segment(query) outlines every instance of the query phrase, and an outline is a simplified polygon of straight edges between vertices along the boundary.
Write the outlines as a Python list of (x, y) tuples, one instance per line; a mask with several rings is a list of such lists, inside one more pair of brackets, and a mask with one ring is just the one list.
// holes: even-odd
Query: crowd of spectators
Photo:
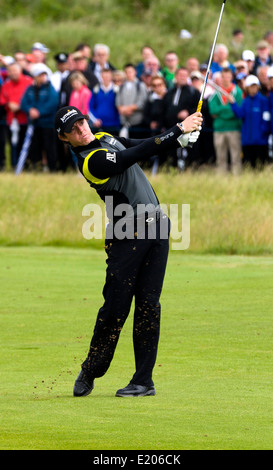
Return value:
[[(0, 169), (5, 169), (8, 150), (12, 168), (16, 169), (23, 148), (26, 153), (24, 169), (30, 171), (66, 171), (70, 168), (75, 169), (75, 158), (69, 147), (58, 140), (54, 128), (54, 116), (58, 108), (67, 105), (76, 106), (89, 117), (91, 129), (94, 133), (102, 130), (111, 134), (139, 138), (144, 138), (155, 135), (183, 120), (190, 114), (196, 111), (207, 70), (207, 61), (200, 62), (197, 57), (179, 57), (175, 51), (166, 51), (162, 63), (152, 47), (146, 45), (142, 47), (139, 63), (127, 63), (121, 71), (111, 62), (109, 46), (97, 43), (92, 49), (87, 43), (78, 44), (73, 52), (54, 52), (55, 69), (48, 67), (49, 50), (44, 44), (34, 43), (30, 52), (16, 51), (13, 56), (0, 55)], [(188, 167), (198, 168), (204, 165), (214, 165), (221, 172), (240, 173), (245, 163), (253, 168), (263, 167), (272, 160), (273, 108), (273, 32), (268, 32), (258, 43), (255, 51), (245, 48), (243, 31), (235, 30), (229, 45), (217, 44), (215, 50), (204, 98), (202, 110), (204, 122), (199, 140), (192, 148), (174, 150), (172, 154), (155, 155), (148, 164), (156, 172), (159, 166), (164, 164), (184, 169)], [(29, 139), (27, 130), (30, 126), (34, 130)]]

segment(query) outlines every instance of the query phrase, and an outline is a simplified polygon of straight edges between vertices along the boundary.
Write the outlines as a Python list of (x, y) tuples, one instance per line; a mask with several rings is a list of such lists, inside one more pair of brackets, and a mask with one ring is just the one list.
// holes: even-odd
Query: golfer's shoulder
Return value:
[(81, 172), (87, 180), (93, 183), (98, 183), (102, 180), (101, 175), (103, 171), (105, 165), (105, 161), (107, 161), (107, 156), (108, 152), (107, 148), (100, 147), (98, 142), (98, 147), (96, 148), (93, 144), (92, 148), (84, 148), (79, 151), (79, 149), (77, 149), (78, 164)]

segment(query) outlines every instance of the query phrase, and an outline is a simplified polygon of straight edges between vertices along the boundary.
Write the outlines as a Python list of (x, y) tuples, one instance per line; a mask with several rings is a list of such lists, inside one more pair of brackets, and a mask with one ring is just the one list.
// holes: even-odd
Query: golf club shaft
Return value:
[[(229, 93), (224, 90), (212, 80), (208, 79), (207, 82), (208, 86), (209, 85), (221, 94), (226, 97), (229, 97), (230, 95)], [(204, 76), (203, 76), (201, 78), (204, 82), (205, 78)]]
[(202, 107), (203, 103), (203, 99), (207, 83), (213, 57), (217, 39), (223, 14), (226, 1), (227, 0), (224, 0), (222, 6), (220, 15), (214, 39), (213, 46), (212, 45), (210, 56), (207, 70), (204, 83), (202, 89), (197, 109), (197, 112), (201, 112)]

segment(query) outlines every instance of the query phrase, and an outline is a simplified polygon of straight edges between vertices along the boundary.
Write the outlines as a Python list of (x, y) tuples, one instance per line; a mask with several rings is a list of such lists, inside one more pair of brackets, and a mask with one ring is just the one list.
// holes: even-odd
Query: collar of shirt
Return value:
[(101, 84), (101, 89), (106, 93), (107, 93), (113, 89), (113, 83), (112, 83), (107, 87), (105, 87), (104, 84)]
[(93, 140), (88, 144), (84, 146), (80, 146), (76, 147), (71, 146), (72, 149), (76, 154), (81, 152), (82, 151), (91, 149), (90, 150), (97, 148), (102, 146), (101, 145), (100, 141), (96, 138)]

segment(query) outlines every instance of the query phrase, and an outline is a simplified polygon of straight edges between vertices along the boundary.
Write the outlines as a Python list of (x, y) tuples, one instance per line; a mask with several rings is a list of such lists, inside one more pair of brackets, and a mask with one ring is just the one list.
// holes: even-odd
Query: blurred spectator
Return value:
[(70, 96), (72, 92), (72, 88), (69, 79), (70, 75), (74, 72), (80, 72), (84, 75), (88, 82), (88, 86), (91, 91), (99, 82), (97, 78), (93, 72), (88, 68), (88, 60), (85, 56), (81, 51), (76, 51), (68, 57), (68, 66), (71, 73), (63, 80), (60, 93), (62, 98), (62, 106), (69, 105)]
[(116, 98), (116, 105), (120, 115), (121, 123), (123, 127), (122, 130), (126, 136), (126, 129), (129, 130), (130, 137), (142, 138), (143, 134), (143, 111), (147, 98), (147, 92), (145, 84), (138, 79), (136, 75), (136, 69), (133, 64), (126, 64), (124, 68), (126, 79), (119, 89)]
[(32, 77), (31, 70), (31, 68), (34, 63), (34, 57), (30, 53), (25, 55), (26, 62), (25, 67), (26, 74)]
[[(32, 49), (31, 53), (33, 60), (34, 63), (37, 64), (41, 63), (46, 64), (47, 60), (47, 55), (50, 51), (45, 45), (39, 42), (37, 42), (32, 45)], [(49, 79), (52, 73), (51, 69), (46, 65), (47, 67), (47, 72)]]
[[(0, 105), (0, 171), (5, 167), (6, 159), (5, 148), (7, 135), (6, 137), (7, 132), (6, 119), (6, 114), (5, 107)], [(3, 82), (1, 75), (0, 77), (0, 93)]]
[(248, 75), (249, 74), (247, 62), (246, 62), (241, 59), (242, 60), (239, 60), (234, 63), (235, 69), (235, 83), (240, 87), (243, 92), (243, 96), (245, 96), (245, 92), (244, 83), (245, 79)]
[[(63, 84), (70, 73), (69, 66), (69, 54), (65, 52), (60, 52), (54, 56), (55, 61), (57, 69), (50, 78), (51, 83), (58, 94), (59, 98), (59, 107), (65, 106), (66, 102), (66, 94), (62, 90)], [(67, 146), (56, 136), (57, 163), (58, 169), (65, 172), (68, 166), (72, 166), (74, 169), (74, 163), (72, 163), (72, 157)]]
[(21, 104), (21, 108), (28, 116), (28, 122), (34, 126), (34, 132), (31, 144), (29, 150), (29, 158), (34, 166), (41, 160), (45, 171), (46, 170), (54, 171), (56, 167), (56, 153), (55, 138), (54, 119), (58, 105), (58, 94), (52, 85), (49, 80), (47, 68), (44, 64), (34, 64), (32, 71), (34, 79), (34, 83), (27, 88), (22, 98)]
[(248, 71), (249, 74), (253, 72), (255, 60), (255, 55), (253, 51), (249, 50), (244, 50), (242, 54), (242, 60), (246, 62), (247, 63)]
[[(199, 70), (201, 74), (205, 77), (206, 77), (208, 66), (208, 64), (207, 63), (203, 63), (201, 64), (200, 65)], [(208, 76), (208, 79), (212, 79), (212, 73), (210, 69)]]
[(222, 74), (219, 70), (219, 72), (215, 72), (213, 76), (213, 82), (217, 85), (221, 87), (222, 85)]
[(175, 73), (176, 71), (179, 67), (179, 59), (175, 51), (168, 51), (165, 55), (164, 60), (164, 64), (162, 74), (164, 78), (166, 83), (167, 89), (169, 89), (174, 86)]
[(270, 54), (270, 47), (267, 41), (263, 40), (262, 40), (258, 42), (257, 47), (257, 51), (254, 64), (253, 71), (254, 74), (257, 75), (257, 69), (261, 66), (268, 66), (272, 65), (272, 58)]
[(123, 70), (115, 70), (113, 71), (112, 72), (112, 79), (115, 86), (120, 87), (124, 82), (125, 78), (125, 74)]
[(16, 62), (15, 61), (14, 57), (10, 56), (4, 56), (0, 55), (0, 63), (1, 67), (0, 72), (0, 77), (2, 80), (3, 83), (8, 77), (7, 67), (12, 64)]
[(155, 56), (151, 56), (144, 61), (144, 67), (143, 72), (141, 76), (145, 74), (145, 73), (152, 76), (162, 76), (161, 69), (161, 67), (159, 59)]
[(270, 109), (271, 117), (271, 133), (273, 136), (273, 66), (271, 66), (268, 70), (267, 75), (268, 75), (270, 91), (269, 98)]
[[(216, 155), (216, 162), (217, 168), (220, 173), (226, 173), (228, 170), (228, 157), (230, 153), (231, 172), (234, 174), (240, 174), (242, 165), (241, 156), (241, 121), (235, 115), (226, 97), (217, 91), (209, 100), (209, 110), (213, 119), (214, 139), (214, 144)], [(233, 83), (233, 76), (232, 71), (228, 68), (222, 70), (221, 74), (222, 78), (222, 87), (225, 92), (232, 95), (237, 103), (241, 106), (242, 98), (242, 91), (238, 86)]]
[(268, 43), (270, 47), (270, 54), (273, 54), (273, 31), (267, 31), (265, 34), (263, 39), (268, 42)]
[(244, 45), (244, 34), (242, 30), (240, 29), (234, 29), (232, 35), (231, 44), (230, 42), (229, 51), (229, 57), (231, 62), (233, 62), (240, 59), (242, 55), (244, 48), (243, 43)]
[(91, 47), (86, 43), (79, 43), (76, 47), (74, 52), (76, 52), (80, 51), (84, 57), (86, 57), (90, 62), (91, 60)]
[(142, 59), (136, 66), (137, 77), (140, 79), (144, 69), (144, 62), (149, 58), (155, 55), (155, 50), (154, 52), (153, 48), (148, 45), (144, 45), (141, 49), (141, 55)]
[[(146, 90), (148, 94), (149, 95), (152, 91), (152, 80), (154, 75), (153, 74), (152, 71), (148, 70), (146, 72), (145, 70), (141, 76), (141, 82), (145, 84)], [(157, 75), (157, 74), (155, 75), (156, 77)]]
[(26, 54), (22, 51), (21, 52), (20, 50), (15, 52), (14, 57), (15, 61), (21, 66), (22, 72), (24, 75), (31, 76), (31, 74), (29, 70), (29, 63), (27, 60)]
[(248, 75), (243, 72), (242, 73), (238, 73), (235, 78), (235, 82), (239, 87), (241, 89), (243, 93), (243, 97), (247, 96), (246, 95), (245, 82), (245, 80)]
[[(187, 70), (185, 67), (181, 67), (176, 71), (175, 78), (175, 86), (168, 90), (164, 97), (164, 110), (163, 115), (165, 128), (169, 128), (175, 125), (177, 122), (182, 121), (190, 114), (196, 111), (200, 95), (199, 91), (190, 85), (188, 84), (189, 80), (189, 75)], [(199, 148), (195, 145), (193, 148), (183, 149), (173, 152), (170, 156), (172, 160), (172, 165), (181, 167), (179, 169), (184, 169), (186, 163), (189, 167), (193, 161), (199, 161)]]
[[(198, 142), (199, 151), (198, 154), (199, 160), (195, 163), (199, 166), (203, 164), (214, 163), (215, 161), (215, 154), (213, 142), (213, 128), (212, 119), (209, 111), (208, 104), (208, 100), (211, 95), (214, 94), (214, 89), (211, 85), (207, 84), (205, 89), (202, 108), (203, 122), (201, 133)], [(204, 77), (200, 71), (195, 71), (191, 73), (190, 79), (191, 77), (192, 86), (198, 90), (201, 93), (204, 83)]]
[(92, 94), (91, 90), (88, 87), (88, 82), (84, 75), (80, 72), (73, 72), (69, 77), (69, 82), (72, 88), (72, 90), (69, 101), (69, 105), (77, 108), (81, 111), (83, 115), (87, 115), (89, 111), (89, 102), (91, 98)]
[(200, 95), (200, 93), (194, 88), (188, 84), (189, 75), (187, 70), (185, 67), (181, 67), (176, 71), (175, 78), (175, 86), (169, 90), (166, 94), (164, 98), (164, 124), (166, 128), (170, 128), (178, 122), (184, 120), (190, 114), (196, 111)]
[(191, 73), (197, 71), (199, 71), (200, 65), (199, 60), (195, 57), (191, 57), (187, 59), (186, 64), (186, 69), (188, 70), (189, 76), (190, 78)]
[(116, 94), (120, 88), (113, 83), (113, 73), (111, 69), (103, 69), (101, 72), (101, 84), (94, 87), (92, 96), (89, 105), (89, 114), (93, 129), (101, 129), (111, 134), (117, 134), (120, 129), (120, 117), (115, 103), (116, 99)]
[(244, 74), (248, 75), (248, 67), (247, 62), (241, 59), (234, 62), (235, 72), (235, 76), (240, 73), (246, 73)]
[(88, 81), (90, 90), (92, 90), (95, 85), (99, 83), (99, 81), (97, 77), (88, 67), (88, 60), (84, 54), (80, 51), (79, 51), (72, 53), (72, 58), (74, 62), (74, 66), (72, 72), (75, 71), (80, 72), (84, 75), (87, 80)]
[[(193, 71), (190, 76), (191, 82), (193, 87), (199, 91), (201, 93), (203, 86), (205, 78), (205, 75), (203, 74), (199, 71)], [(204, 99), (206, 99), (214, 93), (214, 88), (208, 83), (207, 82), (205, 89), (204, 95)], [(208, 82), (210, 82), (210, 80), (212, 79), (208, 78)]]
[(270, 112), (268, 99), (262, 95), (259, 91), (260, 84), (258, 78), (254, 75), (249, 75), (246, 79), (245, 84), (247, 92), (247, 96), (243, 100), (240, 106), (235, 102), (233, 96), (230, 99), (232, 109), (237, 117), (242, 120), (242, 139), (243, 157), (244, 163), (249, 163), (253, 169), (264, 165), (268, 159), (268, 140), (270, 132)]
[(229, 57), (229, 51), (226, 45), (222, 44), (217, 44), (215, 48), (213, 60), (211, 64), (211, 70), (213, 75), (216, 72), (220, 71), (224, 68), (230, 68), (234, 73), (235, 71), (235, 67), (230, 63), (228, 59)]
[(32, 84), (33, 80), (32, 78), (23, 74), (20, 64), (15, 62), (7, 67), (8, 78), (2, 86), (0, 94), (0, 105), (4, 106), (6, 111), (6, 121), (8, 128), (8, 135), (11, 148), (11, 161), (13, 169), (16, 166), (18, 159), (24, 140), (28, 121), (26, 113), (22, 111), (20, 105), (22, 97), (26, 89)]
[(50, 51), (45, 45), (39, 42), (35, 42), (32, 46), (32, 56), (34, 57), (35, 63), (45, 63), (47, 58), (47, 55)]
[(68, 53), (64, 52), (57, 53), (54, 57), (56, 64), (57, 70), (51, 75), (50, 80), (53, 86), (58, 93), (60, 93), (63, 80), (64, 80), (68, 77), (69, 73), (68, 62)]
[[(198, 69), (197, 71), (193, 71), (190, 75), (191, 82), (192, 86), (200, 92), (201, 92), (203, 84), (204, 84), (204, 80), (202, 79), (202, 75), (200, 71)], [(207, 84), (206, 91), (208, 86)]]
[(271, 66), (268, 70), (268, 75), (270, 91), (269, 96), (269, 104), (271, 116), (271, 134), (269, 137), (269, 143), (268, 147), (269, 147), (268, 151), (269, 155), (269, 160), (272, 164), (273, 160), (273, 66)]
[(106, 69), (107, 69), (115, 70), (115, 67), (109, 61), (110, 53), (110, 49), (107, 45), (103, 44), (96, 44), (93, 49), (93, 56), (89, 66), (92, 72), (94, 73), (98, 80), (98, 82), (101, 82), (101, 70)]
[(269, 95), (269, 80), (267, 74), (269, 67), (270, 66), (259, 66), (257, 70), (256, 74), (259, 80), (260, 84), (260, 91), (263, 95), (268, 97)]
[[(156, 135), (164, 131), (163, 124), (163, 99), (167, 91), (166, 83), (163, 77), (159, 76), (153, 76), (151, 82), (151, 89), (153, 91), (149, 94), (144, 110), (144, 124), (149, 130), (148, 136)], [(152, 174), (156, 174), (159, 166), (163, 164), (167, 158), (167, 154), (158, 153), (160, 155), (156, 155), (149, 160), (148, 165), (152, 163)]]
[(144, 124), (150, 129), (151, 135), (155, 135), (162, 132), (163, 126), (163, 99), (167, 91), (166, 83), (163, 77), (157, 76), (152, 77), (151, 85), (152, 93), (150, 93), (145, 105), (143, 115), (144, 113)]

